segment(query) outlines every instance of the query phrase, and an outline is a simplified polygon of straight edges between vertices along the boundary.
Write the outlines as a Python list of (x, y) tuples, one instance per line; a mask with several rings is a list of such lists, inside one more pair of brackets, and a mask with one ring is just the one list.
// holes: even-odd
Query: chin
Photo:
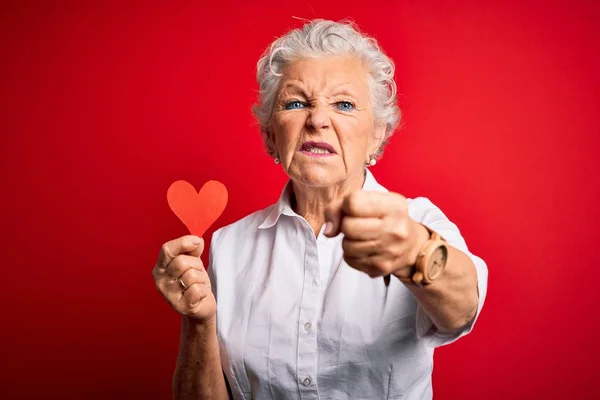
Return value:
[(331, 167), (311, 166), (307, 168), (302, 168), (297, 171), (297, 173), (290, 173), (290, 178), (295, 181), (310, 186), (325, 187), (334, 185), (341, 180), (343, 180), (343, 176), (340, 176), (339, 172), (333, 171)]

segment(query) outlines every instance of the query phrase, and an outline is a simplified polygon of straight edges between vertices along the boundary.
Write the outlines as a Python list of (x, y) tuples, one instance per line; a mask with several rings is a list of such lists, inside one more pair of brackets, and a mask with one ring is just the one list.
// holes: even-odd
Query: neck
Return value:
[(334, 185), (321, 187), (317, 186), (310, 186), (300, 182), (292, 181), (294, 194), (292, 198), (292, 209), (299, 215), (306, 219), (312, 228), (316, 237), (325, 223), (325, 208), (330, 204), (341, 200), (351, 193), (362, 188), (365, 180), (365, 171), (360, 171), (362, 172), (349, 177), (345, 180)]

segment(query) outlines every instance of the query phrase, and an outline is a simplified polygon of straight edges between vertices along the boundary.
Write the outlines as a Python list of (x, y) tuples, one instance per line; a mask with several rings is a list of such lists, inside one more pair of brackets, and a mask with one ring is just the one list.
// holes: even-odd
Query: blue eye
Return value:
[(285, 109), (288, 110), (300, 109), (304, 107), (305, 105), (304, 103), (300, 101), (294, 100), (295, 101), (291, 101), (285, 104)]
[(341, 102), (337, 102), (336, 105), (338, 108), (339, 109), (343, 111), (351, 111), (355, 109), (355, 108), (354, 104), (348, 101), (339, 101)]

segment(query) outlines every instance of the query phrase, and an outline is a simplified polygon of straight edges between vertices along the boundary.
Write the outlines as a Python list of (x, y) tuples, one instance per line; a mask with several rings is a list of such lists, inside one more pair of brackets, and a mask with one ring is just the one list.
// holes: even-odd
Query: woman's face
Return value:
[(361, 173), (371, 154), (375, 153), (384, 133), (385, 126), (376, 127), (373, 116), (366, 69), (360, 61), (352, 57), (323, 57), (325, 58), (299, 60), (290, 64), (284, 69), (271, 124), (270, 137), (285, 171), (292, 180), (311, 186), (329, 186), (342, 183), (348, 179)]

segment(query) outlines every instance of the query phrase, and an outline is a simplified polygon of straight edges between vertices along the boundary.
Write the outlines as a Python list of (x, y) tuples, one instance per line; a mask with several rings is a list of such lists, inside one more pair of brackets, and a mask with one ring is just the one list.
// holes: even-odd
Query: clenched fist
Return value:
[(331, 205), (326, 209), (325, 216), (327, 223), (325, 234), (330, 237), (343, 233), (344, 237), (342, 244), (344, 255), (344, 259), (349, 266), (366, 273), (371, 277), (386, 276), (392, 274), (403, 280), (410, 278), (419, 250), (428, 239), (429, 234), (425, 227), (411, 219), (408, 214), (408, 204), (406, 198), (396, 193), (388, 192), (358, 191), (346, 196), (343, 200)]
[(211, 284), (207, 273), (200, 258), (204, 248), (204, 240), (196, 236), (188, 235), (165, 243), (162, 247), (156, 264), (153, 269), (153, 275), (156, 287), (173, 309), (183, 316), (189, 317), (199, 323), (206, 323), (214, 319), (216, 312), (216, 302), (211, 289)]

